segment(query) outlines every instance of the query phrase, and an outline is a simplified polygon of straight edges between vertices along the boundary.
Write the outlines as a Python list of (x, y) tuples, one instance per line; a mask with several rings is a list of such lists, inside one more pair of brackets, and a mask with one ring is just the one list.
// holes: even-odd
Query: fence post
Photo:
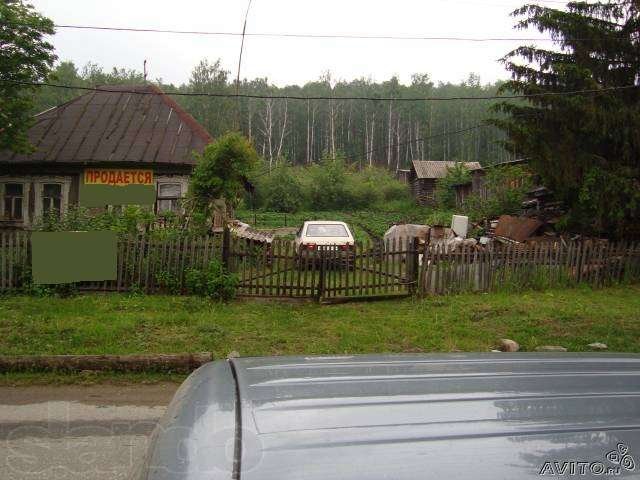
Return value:
[(416, 236), (409, 241), (407, 243), (409, 247), (407, 254), (407, 279), (409, 282), (409, 292), (412, 296), (416, 293), (419, 279), (419, 240)]
[(222, 263), (225, 269), (225, 270), (229, 271), (230, 263), (229, 261), (230, 257), (230, 230), (228, 226), (229, 225), (225, 225), (223, 230), (222, 251)]
[(320, 263), (319, 277), (318, 284), (315, 296), (317, 301), (320, 301), (324, 295), (325, 283), (325, 274), (326, 268), (325, 262), (326, 256), (324, 248), (322, 246), (318, 246), (316, 251), (319, 255)]

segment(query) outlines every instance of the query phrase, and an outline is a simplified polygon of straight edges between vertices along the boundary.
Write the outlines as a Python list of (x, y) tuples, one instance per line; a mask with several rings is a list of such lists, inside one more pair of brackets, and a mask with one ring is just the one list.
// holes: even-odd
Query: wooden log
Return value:
[(174, 372), (187, 373), (214, 359), (212, 353), (202, 352), (203, 353), (128, 355), (63, 355), (41, 356), (0, 356), (0, 372), (33, 371), (81, 371), (85, 370), (96, 371), (135, 372)]

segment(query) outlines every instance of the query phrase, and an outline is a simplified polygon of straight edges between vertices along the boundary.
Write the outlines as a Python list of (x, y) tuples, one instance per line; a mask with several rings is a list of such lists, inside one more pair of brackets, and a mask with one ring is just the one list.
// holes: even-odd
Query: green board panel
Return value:
[(103, 231), (90, 231), (88, 232), (33, 232), (31, 237), (32, 247), (32, 272), (34, 284), (58, 284), (87, 281), (117, 280), (117, 232)]
[(107, 205), (154, 205), (156, 198), (156, 192), (155, 185), (131, 185), (121, 186), (94, 184), (86, 185), (82, 176), (79, 187), (79, 205), (86, 207), (103, 207)]

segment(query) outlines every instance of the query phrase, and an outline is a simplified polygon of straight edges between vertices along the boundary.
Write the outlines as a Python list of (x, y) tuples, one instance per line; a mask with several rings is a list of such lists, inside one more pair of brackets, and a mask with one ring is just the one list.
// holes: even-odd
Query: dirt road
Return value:
[(178, 385), (168, 384), (120, 386), (107, 385), (89, 386), (56, 386), (0, 387), (0, 480), (24, 480), (127, 479), (144, 452), (149, 435), (171, 399)]

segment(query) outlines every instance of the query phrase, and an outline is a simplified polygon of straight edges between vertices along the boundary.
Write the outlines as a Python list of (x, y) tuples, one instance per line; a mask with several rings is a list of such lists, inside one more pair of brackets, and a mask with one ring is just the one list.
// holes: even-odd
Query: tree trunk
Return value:
[(287, 126), (288, 106), (288, 100), (285, 99), (284, 119), (283, 120), (281, 131), (280, 139), (278, 147), (276, 161), (280, 161), (281, 155), (284, 139)]
[(391, 156), (392, 148), (391, 144), (392, 132), (392, 102), (389, 100), (388, 120), (387, 145), (387, 168), (390, 169), (391, 161)]
[(310, 163), (310, 102), (311, 101), (307, 100), (307, 122), (306, 143), (306, 156), (305, 163), (308, 164)]

